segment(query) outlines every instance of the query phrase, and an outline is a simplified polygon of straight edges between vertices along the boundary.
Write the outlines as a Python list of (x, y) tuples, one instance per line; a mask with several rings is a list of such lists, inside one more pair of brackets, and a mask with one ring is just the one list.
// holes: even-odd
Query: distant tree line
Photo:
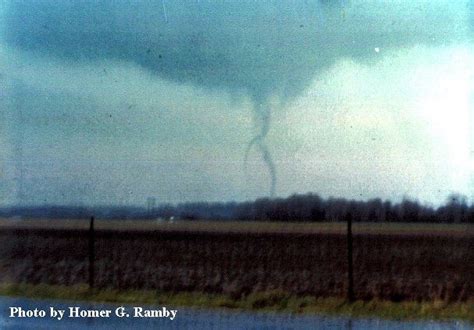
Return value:
[(410, 199), (404, 199), (398, 203), (393, 203), (389, 201), (384, 201), (378, 198), (365, 201), (350, 200), (342, 198), (332, 198), (324, 199), (315, 194), (310, 193), (302, 195), (293, 195), (287, 198), (279, 198), (273, 199), (261, 198), (251, 202), (233, 203), (190, 203), (180, 204), (176, 206), (166, 205), (160, 207), (154, 212), (153, 217), (169, 218), (174, 217), (190, 220), (194, 219), (221, 220), (229, 219), (244, 220), (282, 221), (293, 222), (297, 221), (312, 222), (333, 222), (344, 221), (350, 216), (354, 222), (389, 222), (474, 223), (474, 205), (468, 205), (466, 197), (459, 195), (451, 195), (445, 204), (438, 207), (429, 206)]
[(350, 200), (342, 198), (332, 198), (324, 199), (316, 194), (307, 194), (293, 195), (287, 198), (263, 198), (246, 202), (186, 203), (175, 205), (167, 204), (159, 206), (150, 210), (144, 207), (111, 206), (93, 207), (57, 206), (45, 206), (13, 207), (0, 209), (0, 217), (49, 218), (87, 218), (93, 215), (102, 219), (158, 219), (169, 220), (173, 219), (200, 220), (227, 220), (303, 222), (333, 222), (344, 221), (349, 217), (356, 222), (382, 222), (447, 223), (474, 223), (474, 205), (468, 203), (466, 197), (456, 194), (450, 195), (445, 204), (436, 207), (422, 204), (414, 200), (404, 199), (400, 202), (384, 201), (378, 198), (365, 201)]

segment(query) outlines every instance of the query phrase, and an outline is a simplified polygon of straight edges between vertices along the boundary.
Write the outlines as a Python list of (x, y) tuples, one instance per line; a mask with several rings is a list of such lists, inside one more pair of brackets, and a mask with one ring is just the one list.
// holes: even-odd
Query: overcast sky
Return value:
[(248, 200), (263, 196), (313, 192), (329, 197), (401, 199), (405, 196), (431, 203), (443, 202), (452, 191), (472, 196), (471, 172), (473, 168), (471, 116), (473, 109), (474, 53), (472, 33), (472, 4), (468, 1), (269, 1), (198, 0), (193, 1), (0, 1), (0, 200), (4, 204), (141, 205), (152, 195), (160, 202)]

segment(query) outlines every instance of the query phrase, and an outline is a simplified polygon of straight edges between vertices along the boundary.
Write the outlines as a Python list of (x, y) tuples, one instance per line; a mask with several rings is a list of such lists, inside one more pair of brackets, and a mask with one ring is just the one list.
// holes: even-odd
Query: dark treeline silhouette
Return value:
[(35, 218), (58, 219), (89, 219), (92, 215), (100, 219), (139, 219), (147, 216), (146, 208), (123, 206), (119, 207), (113, 206), (89, 207), (46, 205), (44, 206), (19, 206), (4, 208), (0, 208), (0, 218)]
[(180, 204), (175, 207), (170, 205), (160, 207), (154, 212), (156, 217), (168, 218), (173, 216), (185, 219), (205, 219), (210, 220), (227, 219), (248, 220), (281, 221), (332, 222), (345, 221), (349, 215), (356, 222), (399, 222), (454, 223), (474, 223), (474, 205), (468, 205), (467, 200), (464, 196), (452, 194), (445, 204), (438, 207), (429, 206), (410, 199), (405, 199), (398, 203), (393, 203), (389, 201), (383, 201), (378, 198), (365, 201), (348, 200), (343, 198), (332, 198), (324, 199), (315, 194), (310, 193), (303, 195), (293, 195), (287, 198), (279, 198), (275, 199), (263, 198), (251, 202), (233, 203), (192, 203)]
[(274, 199), (262, 198), (249, 202), (182, 203), (177, 205), (165, 204), (149, 210), (143, 207), (95, 207), (91, 208), (63, 206), (17, 207), (0, 209), (0, 217), (51, 218), (87, 218), (93, 214), (98, 218), (107, 219), (153, 219), (218, 220), (275, 221), (294, 222), (298, 221), (311, 222), (331, 222), (344, 221), (350, 216), (354, 222), (379, 222), (474, 223), (474, 205), (468, 204), (465, 196), (454, 194), (450, 196), (445, 204), (437, 207), (422, 204), (413, 200), (405, 199), (397, 203), (382, 200), (378, 198), (365, 201), (350, 200), (342, 198), (332, 198), (324, 199), (316, 194), (309, 193), (302, 195), (293, 195), (287, 198), (278, 198)]

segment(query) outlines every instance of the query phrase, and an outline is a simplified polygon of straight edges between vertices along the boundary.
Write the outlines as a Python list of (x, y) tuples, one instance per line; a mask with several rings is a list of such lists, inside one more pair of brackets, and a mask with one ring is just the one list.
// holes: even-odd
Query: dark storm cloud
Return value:
[(449, 9), (447, 3), (427, 2), (408, 4), (358, 3), (347, 5), (340, 1), (171, 1), (164, 4), (158, 1), (50, 1), (11, 1), (7, 12), (6, 36), (8, 43), (17, 47), (73, 60), (88, 60), (110, 58), (134, 62), (166, 79), (230, 91), (243, 90), (256, 100), (274, 93), (284, 97), (298, 94), (322, 68), (326, 68), (339, 58), (348, 57), (364, 61), (380, 55), (373, 51), (376, 46), (384, 51), (389, 47), (401, 47), (421, 43), (441, 43), (464, 34), (456, 29), (464, 24)]

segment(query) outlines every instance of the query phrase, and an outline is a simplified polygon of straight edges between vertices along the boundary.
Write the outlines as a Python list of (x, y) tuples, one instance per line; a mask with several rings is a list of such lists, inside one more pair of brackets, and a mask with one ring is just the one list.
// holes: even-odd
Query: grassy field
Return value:
[[(346, 233), (346, 223), (330, 223), (326, 222), (308, 223), (267, 222), (261, 221), (179, 221), (174, 222), (150, 220), (95, 220), (95, 226), (97, 230), (134, 231), (196, 232), (239, 233), (264, 233), (275, 234), (279, 233), (290, 234), (315, 234), (319, 233), (342, 234)], [(408, 235), (424, 235), (474, 237), (474, 225), (464, 224), (403, 223), (353, 223), (353, 234), (385, 234)], [(36, 219), (24, 219), (18, 220), (0, 219), (0, 229), (24, 228), (29, 229), (64, 229), (89, 230), (89, 220), (68, 219), (64, 220)]]
[[(329, 301), (343, 301), (347, 288), (347, 246), (344, 223), (304, 223), (294, 224), (261, 222), (253, 223), (225, 222), (186, 222), (164, 223), (145, 221), (96, 221), (94, 281), (98, 292), (153, 292), (176, 297), (187, 296), (222, 301), (230, 307), (247, 308), (250, 301), (259, 297), (276, 301), (274, 308), (284, 308), (286, 300), (299, 302), (311, 299), (314, 310), (329, 305), (328, 310), (337, 309)], [(445, 313), (472, 313), (472, 309), (466, 309), (474, 300), (473, 264), (474, 244), (473, 228), (469, 226), (421, 224), (354, 224), (354, 287), (359, 306), (405, 306), (400, 310), (409, 310), (418, 315), (417, 309), (430, 310), (440, 309)], [(0, 220), (0, 283), (11, 283), (20, 293), (22, 285), (70, 288), (82, 287), (88, 282), (88, 221), (70, 220), (64, 221), (38, 220)], [(343, 307), (352, 310), (357, 305)], [(270, 302), (262, 302), (263, 307)]]
[(210, 309), (228, 309), (247, 310), (267, 312), (281, 312), (301, 314), (343, 315), (354, 317), (376, 317), (401, 320), (422, 319), (448, 320), (453, 319), (470, 321), (474, 323), (474, 303), (448, 303), (438, 300), (431, 302), (394, 302), (377, 300), (348, 302), (339, 298), (319, 298), (311, 296), (295, 296), (281, 291), (259, 292), (237, 299), (221, 294), (209, 294), (197, 292), (188, 292), (174, 293), (168, 292), (106, 289), (100, 290), (90, 290), (87, 285), (62, 286), (19, 284), (5, 284), (0, 284), (0, 295), (11, 296), (18, 296), (41, 299), (75, 300), (113, 303), (163, 305), (174, 307), (190, 307)]

